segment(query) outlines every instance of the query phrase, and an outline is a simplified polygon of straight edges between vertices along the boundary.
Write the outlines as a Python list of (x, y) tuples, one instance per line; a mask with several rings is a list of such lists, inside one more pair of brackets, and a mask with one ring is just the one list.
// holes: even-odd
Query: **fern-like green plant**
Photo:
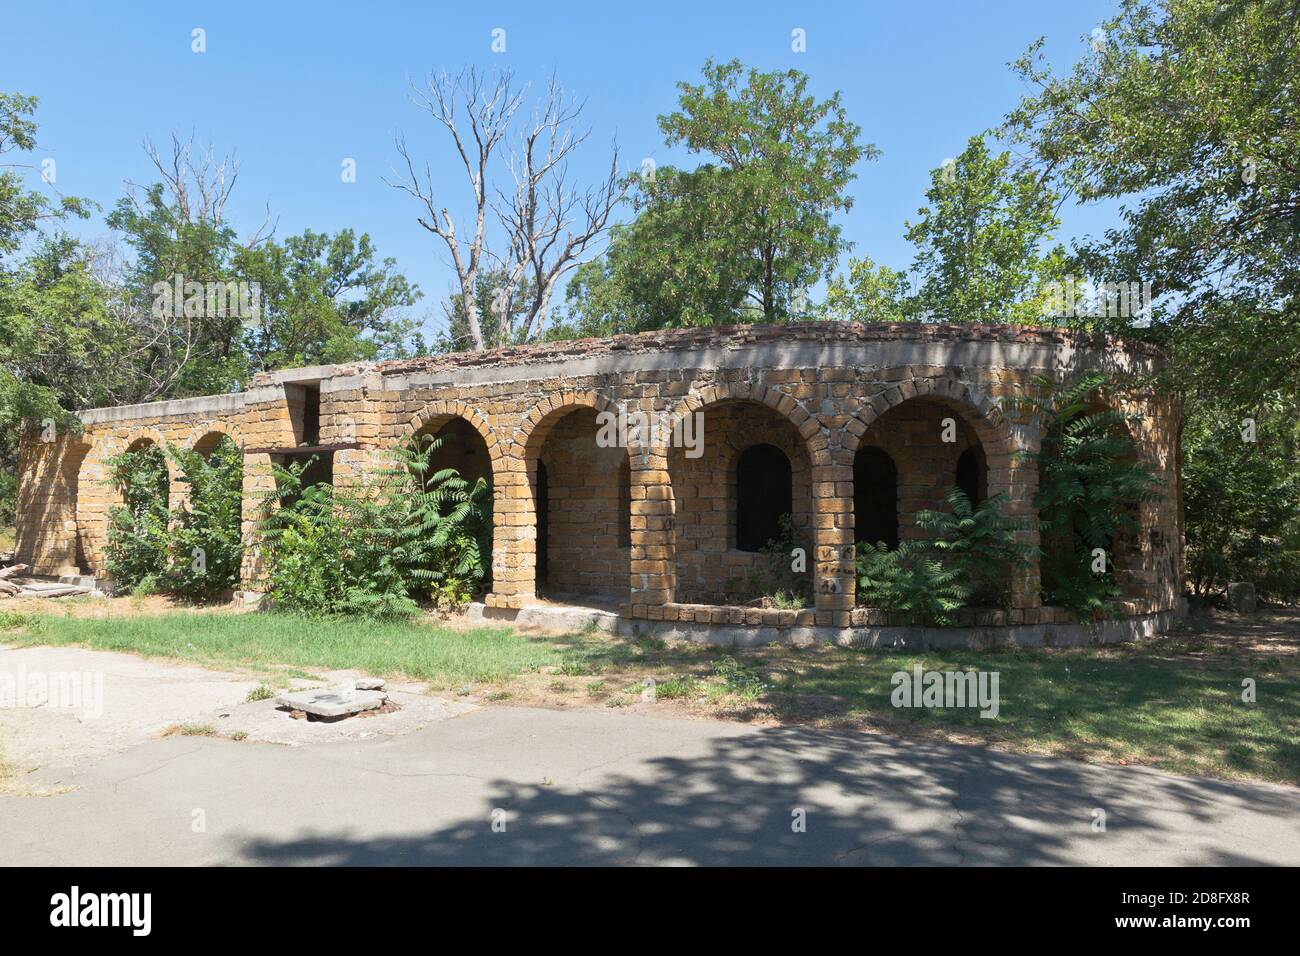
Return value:
[(106, 569), (121, 589), (134, 593), (151, 593), (160, 589), (168, 566), (169, 550), (168, 526), (170, 517), (168, 507), (169, 480), (164, 452), (154, 444), (137, 450), (129, 450), (109, 460), (110, 478), (123, 497), (123, 504), (110, 509), (105, 559)]
[(182, 482), (189, 486), (185, 504), (172, 512), (168, 537), (170, 560), (166, 575), (166, 587), (173, 593), (192, 599), (210, 599), (238, 585), (243, 551), (241, 537), (241, 510), (243, 498), (243, 454), (230, 438), (223, 438), (208, 455), (168, 447), (165, 452), (175, 462)]
[(965, 491), (955, 486), (945, 494), (952, 512), (926, 511), (917, 512), (916, 525), (931, 534), (927, 546), (949, 565), (962, 571), (970, 587), (972, 603), (982, 606), (1008, 607), (1010, 603), (1009, 571), (1027, 566), (1037, 549), (1018, 540), (1017, 533), (1031, 529), (1034, 523), (1028, 519), (1008, 517), (1001, 513), (1004, 497), (997, 494), (974, 507)]
[(375, 617), (405, 616), (417, 610), (417, 599), (442, 606), (461, 603), (486, 584), (492, 527), (487, 511), (488, 488), (483, 480), (470, 484), (451, 469), (434, 470), (431, 461), (445, 439), (422, 438), (395, 450), (386, 468), (357, 486), (338, 487), (322, 484), (302, 487), (306, 463), (276, 470), (277, 488), (274, 499), (267, 498), (262, 529), (269, 559), (271, 591), (278, 606), (311, 613), (344, 613)]
[(903, 540), (896, 549), (889, 550), (882, 541), (875, 545), (865, 542), (858, 544), (857, 561), (858, 593), (860, 603), (905, 616), (909, 623), (947, 627), (954, 622), (953, 613), (968, 603), (973, 592), (964, 568), (940, 559), (930, 547), (931, 542)]

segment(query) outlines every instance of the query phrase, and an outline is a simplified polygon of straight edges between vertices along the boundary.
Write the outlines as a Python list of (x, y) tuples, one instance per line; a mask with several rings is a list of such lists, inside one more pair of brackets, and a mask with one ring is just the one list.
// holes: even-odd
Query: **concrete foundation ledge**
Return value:
[(967, 627), (871, 626), (862, 627), (733, 625), (635, 619), (596, 609), (531, 605), (516, 609), (488, 607), (478, 602), (468, 605), (465, 616), (470, 622), (503, 623), (560, 630), (595, 629), (627, 637), (644, 637), (662, 640), (687, 640), (706, 644), (735, 647), (756, 647), (774, 643), (805, 645), (835, 643), (844, 646), (906, 650), (953, 649), (985, 650), (1001, 647), (1056, 647), (1098, 645), (1146, 640), (1164, 633), (1187, 614), (1184, 600), (1173, 609), (1155, 613), (1082, 624), (1047, 624)]
[(944, 628), (911, 626), (854, 627), (800, 626), (789, 627), (745, 626), (619, 619), (617, 633), (624, 636), (674, 640), (689, 640), (701, 643), (737, 647), (754, 647), (772, 643), (807, 645), (818, 643), (834, 643), (845, 646), (907, 650), (950, 649), (990, 649), (1001, 647), (1081, 646), (1130, 642), (1149, 639), (1165, 632), (1185, 616), (1185, 605), (1172, 610), (1133, 617), (1082, 624), (1040, 624), (1030, 625)]
[(617, 631), (620, 623), (620, 616), (614, 612), (582, 607), (559, 607), (543, 605), (529, 605), (518, 608), (492, 607), (480, 602), (473, 602), (466, 606), (465, 614), (466, 620), (472, 623), (507, 623), (521, 626), (570, 631), (592, 629), (613, 633)]

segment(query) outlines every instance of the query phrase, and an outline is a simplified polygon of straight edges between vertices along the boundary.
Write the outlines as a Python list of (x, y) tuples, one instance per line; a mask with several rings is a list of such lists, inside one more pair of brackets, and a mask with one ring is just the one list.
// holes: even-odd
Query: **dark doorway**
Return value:
[(855, 540), (873, 545), (883, 542), (890, 549), (897, 549), (899, 542), (897, 490), (897, 469), (890, 455), (879, 447), (868, 446), (860, 449), (854, 457), (854, 488)]
[(768, 444), (757, 444), (745, 450), (739, 457), (736, 474), (736, 548), (742, 551), (759, 552), (769, 540), (779, 536), (781, 516), (792, 514), (792, 471), (790, 461), (780, 449)]
[(955, 483), (967, 496), (970, 500), (972, 507), (977, 507), (987, 497), (986, 470), (980, 450), (973, 446), (963, 451), (959, 456), (956, 467)]

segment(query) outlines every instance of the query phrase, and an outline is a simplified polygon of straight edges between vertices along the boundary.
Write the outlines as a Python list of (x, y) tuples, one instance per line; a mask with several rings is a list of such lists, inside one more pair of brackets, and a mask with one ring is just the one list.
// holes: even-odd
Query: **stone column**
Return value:
[(853, 507), (853, 475), (851, 466), (831, 464), (815, 464), (812, 469), (812, 480), (815, 554), (814, 577), (816, 619), (817, 625), (847, 627), (855, 598)]
[(668, 453), (666, 448), (632, 448), (630, 458), (631, 518), (630, 599), (633, 616), (652, 616), (651, 608), (664, 606), (672, 601), (675, 588), (675, 504), (668, 466)]
[(484, 600), (489, 606), (517, 608), (535, 594), (536, 568), (536, 518), (531, 485), (524, 460), (522, 447), (516, 445), (506, 449), (497, 460), (493, 484), (493, 551), (492, 560), (493, 590)]
[[(1007, 516), (1026, 520), (1031, 527), (1016, 533), (1016, 540), (1036, 548), (1040, 543), (1040, 533), (1037, 526), (1039, 517), (1033, 501), (1038, 489), (1038, 476), (1036, 463), (1030, 456), (1038, 450), (1040, 439), (1036, 432), (1013, 427), (1012, 432), (1016, 453), (996, 456), (989, 461), (989, 491), (1005, 489), (1007, 499), (1002, 512)], [(1027, 567), (1013, 571), (1011, 583), (1011, 609), (1008, 624), (1034, 624), (1042, 622), (1039, 561), (1033, 557)], [(995, 461), (998, 471), (1005, 473), (1005, 479), (994, 485)]]

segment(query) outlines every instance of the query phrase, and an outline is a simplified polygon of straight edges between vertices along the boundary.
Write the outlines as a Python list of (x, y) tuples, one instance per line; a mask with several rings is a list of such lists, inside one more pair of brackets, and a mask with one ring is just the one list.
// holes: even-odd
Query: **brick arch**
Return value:
[(958, 411), (977, 434), (987, 456), (1009, 454), (1015, 450), (1015, 439), (1009, 422), (998, 405), (986, 396), (951, 376), (937, 376), (912, 380), (894, 385), (863, 403), (852, 413), (846, 432), (845, 448), (850, 458), (858, 449), (864, 434), (888, 411), (908, 401), (923, 398), (938, 400)]
[(820, 422), (794, 397), (774, 387), (751, 383), (725, 383), (694, 391), (682, 398), (673, 411), (668, 423), (669, 429), (675, 429), (679, 421), (689, 414), (723, 402), (735, 401), (756, 403), (768, 407), (789, 421), (802, 437), (814, 467), (831, 465), (831, 457), (828, 447), (811, 447), (808, 442), (821, 430)]
[(224, 435), (232, 440), (241, 450), (246, 445), (241, 431), (237, 425), (222, 421), (215, 421), (198, 426), (191, 430), (185, 442), (186, 447), (192, 450), (198, 451), (202, 443), (211, 435)]
[(598, 413), (606, 411), (618, 415), (619, 405), (600, 394), (593, 392), (563, 392), (539, 402), (525, 415), (517, 429), (512, 442), (511, 458), (525, 464), (539, 450), (547, 435), (557, 422), (571, 411), (586, 407), (594, 409)]
[(470, 424), (479, 434), (487, 448), (495, 472), (503, 454), (502, 445), (498, 441), (495, 431), (475, 408), (455, 400), (437, 400), (427, 404), (404, 424), (398, 428), (395, 436), (397, 444), (404, 441), (430, 425), (442, 426), (454, 418), (461, 418)]
[[(803, 509), (804, 521), (814, 549), (834, 544), (832, 534), (819, 523), (817, 498), (820, 484), (828, 481), (832, 455), (820, 421), (793, 396), (775, 387), (749, 382), (715, 384), (690, 392), (675, 405), (667, 420), (665, 441), (688, 415), (725, 405), (766, 409), (778, 420), (789, 423), (790, 437), (774, 443), (789, 457), (793, 472), (796, 515)], [(665, 561), (651, 561), (639, 566), (634, 560), (633, 601), (651, 604), (677, 602), (679, 586), (684, 595), (702, 582), (707, 588), (711, 573), (703, 570), (698, 549), (693, 556), (681, 550), (681, 535), (686, 512), (678, 513), (677, 493), (690, 493), (690, 468), (682, 474), (672, 462), (671, 447), (642, 448), (634, 458), (634, 480), (642, 487), (645, 497), (666, 505), (662, 513), (668, 523), (661, 529), (657, 524), (640, 538), (649, 553), (665, 555)], [(744, 447), (724, 438), (719, 459), (711, 466), (726, 496), (725, 527), (719, 527), (730, 555), (735, 540), (735, 465)], [(715, 523), (717, 519), (696, 511), (691, 534), (699, 540), (699, 522)], [(829, 564), (809, 562), (816, 580), (829, 571)], [(706, 448), (714, 443), (706, 425), (703, 438)], [(819, 606), (827, 603), (825, 599), (819, 596)]]
[[(1168, 539), (1161, 537), (1159, 547), (1151, 536), (1152, 530), (1159, 530), (1161, 501), (1142, 501), (1130, 506), (1129, 515), (1137, 524), (1137, 528), (1124, 531), (1112, 543), (1108, 553), (1125, 600), (1144, 602), (1151, 605), (1144, 610), (1151, 610), (1159, 605), (1159, 573), (1157, 567), (1161, 560), (1172, 561), (1168, 554)], [(1133, 457), (1163, 477), (1163, 470), (1155, 447), (1143, 432), (1153, 421), (1138, 409), (1139, 398), (1118, 389), (1103, 387), (1091, 396), (1086, 406), (1086, 414), (1116, 413), (1123, 417), (1115, 424), (1132, 445)], [(1040, 427), (1042, 436), (1046, 436), (1054, 426), (1057, 416), (1042, 416)], [(1173, 577), (1171, 564), (1169, 576)]]
[[(1000, 407), (985, 394), (950, 375), (913, 379), (897, 384), (874, 396), (853, 411), (844, 432), (844, 460), (851, 467), (855, 455), (872, 426), (886, 417), (894, 409), (920, 399), (936, 401), (956, 413), (974, 433), (985, 460), (988, 496), (1003, 495), (1003, 514), (1033, 519), (1037, 514), (1031, 503), (1038, 479), (1033, 469), (1017, 462), (1018, 457), (1031, 450), (1032, 435), (1018, 434)], [(1012, 608), (1038, 607), (1038, 568), (1034, 566), (1027, 572), (1011, 576)], [(1036, 545), (1039, 537), (1036, 528), (1018, 533), (1024, 543)]]
[[(142, 441), (151, 443), (162, 449), (167, 441), (159, 429), (147, 427), (132, 430), (123, 435), (113, 433), (96, 435), (89, 430), (81, 436), (74, 513), (77, 529), (77, 545), (91, 572), (103, 572), (103, 550), (107, 542), (110, 510), (122, 503), (120, 492), (113, 483), (109, 471), (108, 460), (124, 452)], [(168, 478), (168, 507), (175, 506), (175, 491), (178, 485), (178, 474), (171, 459), (164, 455)]]
[[(150, 443), (165, 451), (169, 442), (159, 429), (152, 427), (132, 429), (123, 436), (109, 435), (93, 440), (90, 452), (87, 456), (87, 462), (93, 461), (104, 471), (100, 480), (108, 482), (107, 465), (108, 459), (125, 452), (140, 443)], [(164, 454), (169, 481), (174, 482), (179, 478), (174, 462)]]
[[(503, 458), (502, 479), (498, 486), (498, 495), (509, 512), (494, 526), (499, 535), (494, 551), (494, 594), (488, 602), (504, 606), (515, 606), (536, 593), (538, 551), (537, 466), (552, 430), (571, 412), (587, 409), (618, 415), (619, 405), (597, 392), (565, 391), (541, 400), (522, 419)], [(623, 462), (628, 465), (629, 482), (631, 473), (630, 460), (632, 448), (624, 449)], [(616, 586), (622, 594), (623, 586)]]

